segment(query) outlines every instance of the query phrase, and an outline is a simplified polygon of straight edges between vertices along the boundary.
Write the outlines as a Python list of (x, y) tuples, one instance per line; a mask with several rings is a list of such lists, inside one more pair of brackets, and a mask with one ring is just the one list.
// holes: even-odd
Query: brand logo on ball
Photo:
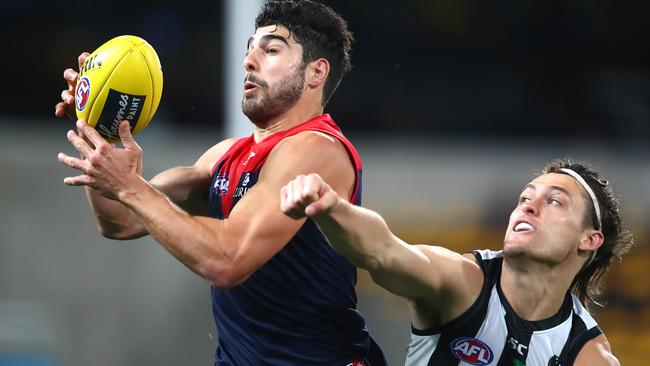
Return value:
[(137, 123), (145, 102), (146, 96), (128, 94), (110, 88), (103, 110), (95, 127), (103, 137), (112, 140), (119, 140), (119, 125), (121, 121), (126, 120), (130, 123), (131, 131), (135, 127)]
[(494, 357), (492, 350), (483, 342), (477, 339), (468, 337), (460, 337), (452, 341), (451, 348), (454, 355), (460, 360), (469, 364), (485, 366), (492, 362)]
[(75, 97), (77, 110), (83, 111), (86, 106), (90, 96), (90, 80), (86, 77), (84, 77), (78, 82)]

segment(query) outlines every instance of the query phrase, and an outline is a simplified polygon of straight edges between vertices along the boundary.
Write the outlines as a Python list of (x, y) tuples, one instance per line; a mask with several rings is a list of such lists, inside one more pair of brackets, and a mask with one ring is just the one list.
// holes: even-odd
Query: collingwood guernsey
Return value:
[(422, 330), (412, 329), (412, 337), (407, 351), (406, 366), (450, 365), (513, 366), (567, 366), (572, 365), (578, 353), (587, 342), (602, 333), (594, 320), (573, 294), (567, 293), (559, 311), (551, 317), (540, 321), (527, 321), (518, 316), (507, 301), (500, 288), (500, 277), (503, 258), (501, 252), (482, 250), (474, 252), (476, 259), (484, 274), (484, 282), (479, 297), (471, 307), (459, 317), (441, 326)]

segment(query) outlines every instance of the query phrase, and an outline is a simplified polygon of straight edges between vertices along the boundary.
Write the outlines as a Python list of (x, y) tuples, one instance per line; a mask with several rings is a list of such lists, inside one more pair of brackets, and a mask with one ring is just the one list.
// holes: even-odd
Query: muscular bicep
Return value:
[(481, 270), (475, 262), (457, 253), (441, 247), (422, 245), (410, 245), (396, 238), (386, 248), (386, 252), (383, 257), (381, 266), (371, 273), (376, 282), (391, 292), (417, 302), (437, 311), (444, 318), (454, 318), (471, 305), (480, 293), (483, 280), (483, 275)]
[(243, 281), (284, 247), (303, 225), (306, 219), (294, 220), (283, 214), (280, 208), (280, 189), (299, 174), (319, 173), (343, 194), (349, 194), (352, 190), (355, 175), (344, 148), (336, 141), (325, 139), (321, 136), (301, 136), (278, 145), (269, 156), (259, 176), (257, 183), (251, 187), (233, 208), (229, 216), (224, 222), (226, 231), (237, 235), (239, 239), (239, 246), (235, 261), (237, 265), (232, 270), (240, 272), (235, 276)]

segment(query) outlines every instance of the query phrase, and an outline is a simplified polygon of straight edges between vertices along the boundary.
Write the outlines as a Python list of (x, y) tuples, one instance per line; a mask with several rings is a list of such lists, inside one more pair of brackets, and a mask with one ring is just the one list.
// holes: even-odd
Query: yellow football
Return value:
[(89, 55), (80, 69), (75, 92), (76, 118), (83, 120), (98, 131), (103, 137), (112, 142), (119, 141), (118, 126), (122, 120), (129, 121), (133, 135), (145, 128), (154, 115), (159, 104), (163, 86), (162, 68), (158, 57), (152, 46), (140, 37), (129, 35), (123, 35), (110, 40)]

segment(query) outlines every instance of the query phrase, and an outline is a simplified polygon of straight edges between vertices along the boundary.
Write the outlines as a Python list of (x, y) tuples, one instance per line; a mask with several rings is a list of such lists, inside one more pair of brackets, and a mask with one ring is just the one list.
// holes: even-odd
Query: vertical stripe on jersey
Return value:
[(410, 342), (407, 348), (407, 358), (409, 361), (409, 365), (416, 366), (426, 366), (435, 350), (441, 334), (433, 335), (419, 335), (413, 334)]
[(572, 315), (559, 325), (553, 328), (541, 331), (534, 332), (530, 340), (528, 356), (526, 360), (526, 365), (547, 365), (549, 361), (549, 355), (559, 356), (567, 341), (572, 328), (574, 315)]
[[(495, 361), (500, 359), (502, 354), (503, 353), (508, 332), (505, 321), (506, 312), (501, 303), (497, 291), (496, 286), (493, 286), (490, 296), (490, 299), (486, 316), (481, 327), (475, 337), (488, 345), (493, 353)], [(462, 361), (459, 365), (466, 365)]]

